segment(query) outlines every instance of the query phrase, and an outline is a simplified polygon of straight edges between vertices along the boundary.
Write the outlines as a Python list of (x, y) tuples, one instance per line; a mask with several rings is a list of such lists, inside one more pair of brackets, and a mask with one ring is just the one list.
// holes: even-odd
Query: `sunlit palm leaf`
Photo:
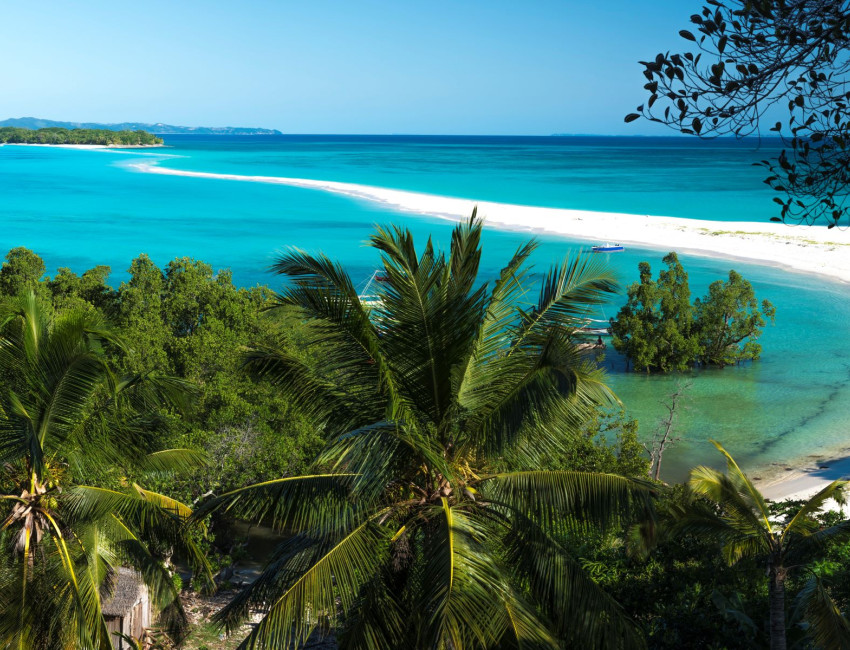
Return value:
[(195, 470), (206, 465), (209, 461), (205, 453), (191, 449), (169, 449), (148, 454), (138, 461), (137, 468), (143, 472), (159, 472), (163, 473), (176, 472), (186, 472)]
[(353, 530), (313, 563), (270, 605), (267, 614), (240, 647), (282, 648), (303, 644), (313, 631), (324, 621), (335, 621), (338, 617), (338, 607), (344, 612), (349, 611), (357, 599), (360, 588), (370, 580), (380, 565), (382, 557), (380, 549), (387, 544), (386, 534), (372, 522), (368, 521)]

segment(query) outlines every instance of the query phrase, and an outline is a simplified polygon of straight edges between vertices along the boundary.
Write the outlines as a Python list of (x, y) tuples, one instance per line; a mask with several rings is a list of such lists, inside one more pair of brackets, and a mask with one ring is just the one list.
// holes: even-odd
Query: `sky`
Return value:
[(550, 135), (554, 133), (668, 135), (674, 132), (642, 120), (626, 125), (622, 118), (646, 99), (639, 60), (653, 58), (659, 51), (680, 50), (687, 44), (677, 35), (703, 3), (690, 0), (513, 0), (356, 0), (233, 0), (60, 1), (3, 2), (4, 29), (0, 44), (0, 119), (28, 116), (59, 120), (106, 122), (139, 121), (198, 126), (245, 126), (275, 128), (287, 133)]

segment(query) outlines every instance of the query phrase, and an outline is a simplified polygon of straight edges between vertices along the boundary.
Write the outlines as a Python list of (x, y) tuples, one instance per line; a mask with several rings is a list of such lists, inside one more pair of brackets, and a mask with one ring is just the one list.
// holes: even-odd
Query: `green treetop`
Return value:
[(812, 644), (803, 647), (830, 648), (850, 648), (850, 626), (814, 567), (826, 554), (828, 543), (850, 538), (850, 523), (846, 520), (826, 528), (814, 517), (831, 498), (843, 505), (847, 481), (836, 480), (805, 501), (797, 511), (786, 518), (778, 518), (772, 515), (765, 499), (728, 453), (718, 443), (714, 443), (726, 459), (727, 469), (726, 473), (702, 465), (692, 470), (688, 484), (696, 499), (682, 509), (674, 530), (674, 534), (699, 536), (717, 541), (723, 558), (731, 565), (747, 558), (756, 558), (764, 563), (769, 590), (769, 633), (771, 650), (786, 650), (786, 584), (792, 573), (802, 574), (805, 581), (797, 596), (796, 610), (807, 620), (806, 632)]
[(761, 334), (767, 318), (773, 323), (775, 316), (775, 307), (767, 300), (762, 301), (760, 310), (751, 284), (732, 269), (727, 282), (719, 280), (710, 285), (708, 295), (701, 300), (697, 299), (694, 306), (698, 326), (697, 330), (701, 352), (701, 358), (704, 363), (722, 366), (748, 359), (757, 359), (761, 352), (761, 345), (755, 341)]
[[(286, 349), (263, 348), (250, 355), (251, 366), (292, 400), (326, 434), (326, 445), (310, 475), (267, 481), (211, 500), (203, 511), (225, 509), (256, 521), (269, 521), (291, 534), (262, 575), (219, 614), (219, 621), (236, 630), (257, 605), (266, 612), (242, 647), (299, 648), (317, 627), (334, 630), (343, 648), (477, 648), (642, 647), (634, 626), (582, 568), (562, 534), (616, 521), (649, 499), (642, 483), (607, 473), (539, 470), (542, 460), (566, 453), (596, 404), (611, 398), (598, 369), (582, 358), (571, 338), (595, 306), (604, 303), (616, 286), (610, 273), (589, 258), (568, 259), (545, 276), (537, 303), (529, 309), (527, 260), (535, 245), (521, 246), (493, 284), (478, 283), (481, 223), (474, 219), (455, 228), (449, 254), (437, 252), (430, 241), (417, 253), (411, 234), (399, 228), (379, 229), (370, 242), (381, 252), (386, 279), (378, 289), (380, 304), (364, 305), (344, 269), (329, 259), (291, 251), (274, 265), (290, 281), (280, 297), (280, 308), (299, 310), (307, 329), (306, 341), (316, 354), (305, 361)], [(516, 471), (499, 471), (506, 458), (511, 458)]]
[(688, 276), (675, 253), (671, 252), (662, 259), (667, 268), (659, 273), (658, 281), (653, 280), (650, 266), (646, 261), (639, 264), (640, 280), (628, 287), (626, 303), (611, 322), (614, 348), (628, 357), (636, 370), (668, 372), (685, 370), (698, 363), (720, 367), (746, 360), (755, 360), (760, 356), (761, 346), (756, 342), (768, 318), (773, 323), (775, 308), (768, 300), (762, 301), (760, 310), (751, 284), (735, 271), (730, 271), (728, 282), (720, 280), (711, 284), (707, 295), (691, 304)]
[(15, 127), (1, 127), (0, 132), (0, 143), (21, 144), (47, 144), (52, 145), (69, 144), (133, 146), (150, 146), (163, 144), (163, 140), (145, 131), (114, 131), (102, 129), (69, 129), (52, 127), (35, 130)]
[(611, 321), (614, 347), (630, 359), (636, 370), (657, 371), (664, 372), (687, 369), (693, 362), (698, 350), (698, 345), (693, 332), (693, 318), (688, 281), (688, 276), (675, 253), (671, 252), (662, 259), (668, 268), (659, 274), (658, 281), (653, 280), (649, 263), (641, 262), (639, 266), (640, 280), (627, 288), (627, 302), (621, 309), (616, 318)]

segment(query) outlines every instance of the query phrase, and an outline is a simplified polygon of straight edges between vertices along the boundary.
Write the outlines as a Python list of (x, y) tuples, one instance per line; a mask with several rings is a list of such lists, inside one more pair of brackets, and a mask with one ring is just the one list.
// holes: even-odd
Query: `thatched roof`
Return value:
[(120, 617), (128, 615), (131, 609), (143, 595), (145, 587), (137, 573), (132, 569), (120, 566), (105, 583), (102, 604), (103, 615), (109, 617)]

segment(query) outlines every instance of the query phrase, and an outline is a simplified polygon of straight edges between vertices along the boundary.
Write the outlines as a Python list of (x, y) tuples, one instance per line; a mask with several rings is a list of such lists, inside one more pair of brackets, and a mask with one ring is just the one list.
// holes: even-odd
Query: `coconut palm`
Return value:
[[(784, 650), (786, 646), (786, 583), (792, 571), (805, 572), (810, 564), (823, 555), (825, 543), (846, 539), (850, 532), (850, 521), (824, 529), (813, 517), (831, 498), (842, 504), (848, 481), (834, 481), (813, 496), (787, 521), (778, 521), (771, 515), (765, 499), (722, 446), (713, 442), (726, 459), (726, 473), (702, 465), (692, 470), (689, 481), (690, 490), (703, 499), (694, 501), (682, 512), (674, 529), (676, 533), (689, 533), (715, 539), (722, 545), (723, 556), (731, 565), (744, 558), (757, 558), (765, 560), (769, 589), (769, 624), (770, 646), (773, 650)], [(797, 598), (797, 610), (811, 626), (811, 636), (817, 648), (850, 648), (850, 626), (832, 600), (818, 576), (809, 571), (807, 581)]]
[[(20, 648), (112, 648), (102, 613), (102, 602), (111, 596), (118, 566), (132, 567), (149, 587), (153, 603), (178, 625), (182, 616), (171, 574), (163, 562), (162, 551), (181, 548), (199, 568), (205, 565), (185, 524), (192, 511), (179, 503), (120, 477), (147, 471), (164, 472), (198, 462), (198, 455), (186, 450), (151, 451), (151, 437), (157, 423), (149, 408), (179, 395), (173, 381), (156, 377), (120, 376), (110, 370), (105, 351), (121, 349), (122, 342), (110, 326), (91, 312), (73, 310), (54, 318), (31, 292), (0, 306), (0, 522), (0, 646)], [(110, 480), (125, 486), (118, 490), (82, 485), (84, 479)]]
[[(280, 257), (273, 270), (289, 279), (277, 305), (302, 313), (307, 331), (304, 352), (270, 348), (253, 351), (248, 365), (287, 395), (326, 431), (327, 443), (310, 475), (277, 479), (221, 495), (198, 510), (201, 515), (223, 508), (238, 517), (269, 522), (290, 533), (260, 577), (220, 613), (219, 621), (232, 630), (257, 606), (266, 613), (242, 647), (299, 648), (313, 632), (335, 632), (342, 648), (446, 648), (557, 647), (564, 642), (581, 642), (583, 647), (640, 647), (640, 636), (621, 610), (582, 570), (568, 542), (595, 525), (610, 526), (650, 502), (645, 486), (622, 476), (538, 469), (549, 455), (560, 452), (594, 406), (614, 400), (599, 370), (581, 357), (572, 338), (591, 312), (617, 289), (614, 277), (594, 259), (579, 256), (554, 267), (542, 279), (536, 301), (531, 301), (528, 261), (536, 243), (522, 245), (492, 284), (478, 278), (482, 227), (475, 214), (453, 231), (448, 258), (436, 251), (430, 239), (418, 256), (411, 233), (396, 227), (377, 229), (370, 242), (382, 254), (383, 270), (375, 297), (362, 299), (340, 264), (295, 250)], [(523, 471), (499, 471), (510, 465)]]

